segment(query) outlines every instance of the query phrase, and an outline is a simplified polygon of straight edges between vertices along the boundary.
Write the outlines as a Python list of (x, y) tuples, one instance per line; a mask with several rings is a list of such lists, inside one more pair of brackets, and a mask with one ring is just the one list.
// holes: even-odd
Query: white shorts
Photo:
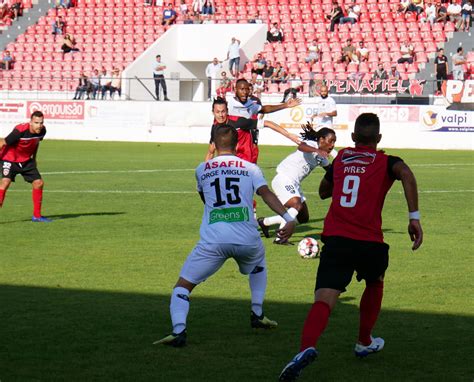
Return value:
[(237, 262), (240, 272), (245, 275), (250, 274), (257, 266), (261, 267), (265, 267), (265, 249), (260, 239), (257, 244), (251, 245), (221, 244), (212, 244), (199, 242), (189, 255), (186, 260), (180, 272), (180, 277), (196, 285), (204, 281), (218, 271), (227, 259), (232, 258)]
[(301, 203), (305, 202), (306, 199), (302, 190), (300, 183), (293, 180), (281, 174), (277, 174), (272, 181), (272, 188), (274, 192), (283, 205), (292, 198), (297, 197), (301, 199)]

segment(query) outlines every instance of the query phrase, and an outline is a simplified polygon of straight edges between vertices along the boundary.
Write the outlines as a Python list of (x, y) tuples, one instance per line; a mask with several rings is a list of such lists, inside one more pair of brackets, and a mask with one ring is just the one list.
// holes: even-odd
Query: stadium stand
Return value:
[[(337, 25), (335, 32), (328, 32), (329, 21), (325, 18), (331, 8), (332, 0), (216, 0), (215, 23), (247, 23), (256, 13), (264, 23), (279, 23), (284, 32), (284, 43), (268, 43), (262, 49), (265, 58), (275, 62), (281, 62), (288, 73), (297, 72), (305, 82), (304, 92), (308, 91), (308, 82), (313, 72), (316, 79), (347, 79), (351, 74), (370, 79), (379, 62), (383, 63), (387, 70), (401, 56), (400, 43), (409, 40), (414, 47), (414, 63), (397, 64), (397, 68), (403, 79), (413, 78), (420, 69), (456, 28), (452, 22), (430, 24), (418, 20), (414, 13), (398, 13), (395, 2), (384, 0), (356, 0), (362, 11), (358, 23)], [(77, 0), (72, 8), (50, 9), (47, 14), (6, 47), (13, 54), (15, 61), (12, 70), (0, 70), (0, 89), (31, 90), (73, 91), (77, 85), (75, 80), (82, 69), (87, 73), (94, 69), (118, 67), (122, 70), (169, 28), (161, 25), (163, 6), (147, 6), (143, 0)], [(363, 41), (369, 52), (368, 62), (352, 62), (347, 65), (339, 63), (342, 48), (348, 38), (355, 44)], [(74, 35), (79, 52), (63, 55), (60, 47), (63, 36), (52, 34), (52, 24), (57, 16), (62, 16), (66, 24), (65, 32)], [(305, 62), (308, 44), (315, 38), (321, 52), (320, 60), (313, 64)], [(288, 84), (272, 84), (268, 87), (267, 92), (284, 91)], [(250, 78), (251, 65), (245, 65), (243, 76)], [(31, 0), (23, 0), (24, 8), (31, 7)], [(470, 53), (468, 68), (473, 69), (473, 59)], [(178, 13), (177, 23), (183, 23), (184, 16)], [(192, 0), (186, 0), (188, 9), (192, 9)], [(346, 0), (341, 6), (346, 7), (352, 2)], [(30, 81), (21, 81), (26, 78), (34, 78)], [(177, 0), (175, 9), (180, 8)]]

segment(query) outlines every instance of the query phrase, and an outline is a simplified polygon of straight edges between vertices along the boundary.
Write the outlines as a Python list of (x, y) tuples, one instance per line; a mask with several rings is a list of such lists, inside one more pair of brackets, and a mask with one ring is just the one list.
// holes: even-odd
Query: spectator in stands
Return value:
[(469, 32), (472, 10), (473, 9), (471, 1), (464, 1), (466, 2), (462, 5), (461, 14), (461, 23), (459, 29), (459, 30), (467, 32)]
[(342, 49), (342, 53), (341, 62), (345, 63), (349, 63), (353, 61), (357, 61), (356, 49), (354, 45), (352, 43), (352, 39), (347, 39), (346, 43), (348, 44)]
[(369, 57), (369, 52), (363, 41), (360, 41), (359, 43), (359, 47), (357, 48), (356, 53), (358, 60), (359, 64), (361, 62), (367, 62)]
[(263, 75), (265, 79), (269, 79), (273, 74), (275, 68), (273, 66), (271, 61), (269, 60), (267, 60), (264, 68)]
[(268, 32), (267, 33), (267, 41), (271, 43), (275, 42), (279, 42), (279, 43), (283, 42), (284, 37), (283, 30), (279, 27), (278, 23), (274, 22), (272, 26)]
[(193, 24), (201, 24), (202, 22), (200, 16), (200, 14), (199, 13), (195, 13), (193, 17)]
[(424, 0), (411, 0), (413, 1), (414, 9), (415, 7), (415, 11), (419, 16), (424, 10)]
[(214, 18), (216, 16), (213, 14), (204, 14), (202, 15), (203, 19), (202, 24), (215, 24), (216, 22)]
[(89, 82), (88, 78), (83, 71), (80, 72), (78, 87), (77, 85), (75, 93), (73, 100), (78, 100), (82, 99), (84, 95), (87, 91), (89, 87)]
[(193, 0), (192, 4), (191, 6), (194, 13), (195, 14), (201, 14), (202, 12), (203, 4), (203, 0)]
[[(156, 55), (156, 61), (153, 65), (153, 75), (155, 84), (155, 88), (156, 100), (159, 101), (160, 99), (160, 85), (162, 88), (165, 101), (169, 101), (167, 94), (167, 88), (165, 79), (164, 75), (164, 71), (166, 68), (166, 64), (161, 61), (161, 55)], [(111, 94), (112, 96), (112, 91)]]
[(89, 85), (88, 98), (96, 99), (96, 97), (99, 91), (100, 87), (100, 79), (99, 70), (95, 69), (89, 79)]
[(193, 24), (193, 20), (191, 16), (193, 16), (189, 13), (185, 14), (184, 17), (183, 24)]
[(179, 8), (181, 14), (184, 16), (188, 15), (188, 7), (185, 1), (186, 0), (181, 0)]
[(277, 62), (270, 79), (272, 83), (279, 83), (283, 82), (286, 78), (286, 76), (285, 71), (280, 62)]
[(63, 52), (63, 58), (66, 53), (79, 51), (79, 50), (76, 46), (76, 42), (73, 35), (68, 33), (64, 37), (62, 41), (62, 45), (61, 48)]
[(415, 12), (418, 10), (412, 0), (401, 0), (399, 5), (398, 12), (400, 13)]
[(64, 31), (65, 24), (61, 16), (57, 16), (55, 20), (52, 25), (52, 34), (55, 35), (61, 35), (65, 32)]
[(212, 62), (207, 65), (205, 72), (206, 76), (208, 80), (208, 102), (209, 100), (210, 102), (212, 94), (216, 91), (212, 88), (217, 87), (215, 85), (218, 78), (218, 74), (222, 69), (222, 63), (216, 58), (214, 58)]
[(232, 85), (231, 81), (227, 76), (226, 72), (224, 70), (221, 74), (221, 79), (219, 85), (217, 89), (217, 96), (225, 99), (226, 93), (231, 91), (232, 89)]
[(263, 57), (261, 53), (258, 53), (256, 57), (252, 63), (252, 66), (251, 73), (255, 73), (258, 75), (263, 75), (264, 68), (266, 64), (266, 60)]
[(99, 76), (100, 89), (101, 93), (101, 98), (103, 101), (106, 97), (106, 93), (108, 90), (110, 95), (110, 90), (112, 79), (112, 77), (110, 73), (108, 73), (105, 67), (103, 67)]
[(5, 50), (3, 54), (1, 63), (4, 70), (11, 70), (14, 62), (14, 60), (9, 50)]
[(377, 69), (374, 72), (372, 79), (388, 79), (388, 75), (386, 71), (383, 66), (383, 63), (378, 63)]
[(259, 14), (258, 10), (248, 21), (248, 23), (261, 24), (263, 23), (263, 21)]
[(426, 17), (426, 21), (430, 23), (430, 24), (434, 24), (436, 21), (436, 6), (434, 2), (428, 1), (426, 4), (425, 11)]
[(442, 4), (437, 4), (437, 15), (436, 22), (439, 23), (446, 23), (447, 19), (447, 7), (444, 5), (446, 4), (440, 3)]
[(457, 30), (458, 30), (461, 24), (462, 20), (461, 14), (462, 8), (460, 4), (455, 1), (457, 0), (451, 0), (451, 1), (447, 9), (447, 13), (449, 20), (450, 21), (454, 23)]
[(413, 45), (412, 45), (407, 41), (406, 41), (401, 44), (400, 48), (401, 58), (399, 58), (397, 62), (400, 64), (407, 62), (412, 65), (414, 58), (414, 50)]
[(112, 79), (110, 89), (110, 98), (114, 100), (114, 96), (115, 92), (117, 92), (120, 100), (121, 94), (121, 74), (119, 69), (115, 67), (112, 73)]
[(12, 15), (12, 19), (14, 20), (18, 18), (19, 15), (20, 17), (22, 10), (22, 1), (20, 0), (13, 0), (10, 6), (11, 13)]
[(168, 26), (174, 24), (176, 20), (177, 16), (176, 12), (173, 8), (172, 4), (168, 2), (168, 5), (163, 11), (162, 21), (161, 25)]
[(341, 18), (344, 16), (342, 8), (338, 4), (337, 0), (334, 0), (332, 4), (332, 8), (330, 14), (325, 16), (330, 22), (330, 31), (333, 32), (336, 24), (339, 24)]
[(289, 78), (288, 80), (290, 87), (284, 91), (283, 100), (280, 102), (285, 103), (288, 99), (289, 94), (292, 94), (292, 98), (296, 99), (297, 97), (297, 93), (302, 91), (303, 89), (303, 83), (301, 79), (301, 78), (296, 76), (296, 73), (291, 73)]
[(261, 94), (265, 91), (265, 83), (264, 79), (262, 75), (257, 75), (255, 81), (255, 82), (253, 85), (253, 90), (255, 94), (256, 97), (261, 98)]
[(357, 5), (356, 0), (353, 0), (351, 5), (347, 8), (347, 16), (345, 17), (340, 18), (340, 24), (351, 23), (351, 24), (355, 24), (358, 20), (360, 13), (361, 10), (359, 5)]
[(464, 66), (466, 63), (466, 59), (464, 55), (464, 52), (462, 47), (458, 47), (457, 50), (456, 55), (455, 53), (452, 57), (452, 62), (453, 66), (452, 71), (454, 81), (455, 80), (464, 80)]
[(401, 74), (396, 69), (396, 65), (392, 63), (390, 71), (388, 73), (388, 78), (390, 79), (397, 80), (401, 80)]
[(317, 43), (316, 39), (313, 39), (311, 43), (308, 46), (308, 54), (305, 60), (306, 63), (310, 63), (311, 65), (319, 61), (320, 57), (320, 49)]
[(204, 14), (211, 15), (215, 13), (215, 6), (213, 0), (205, 0), (203, 1), (202, 10), (202, 14)]
[(240, 70), (240, 40), (239, 40), (232, 36), (231, 43), (229, 46), (227, 54), (227, 58), (229, 61), (229, 68), (230, 72), (233, 77), (237, 77)]
[(434, 61), (435, 69), (435, 74), (437, 81), (437, 90), (436, 95), (440, 95), (443, 82), (443, 81), (447, 80), (448, 68), (448, 60), (446, 56), (444, 54), (444, 49), (439, 47), (437, 56), (436, 56)]
[(10, 11), (8, 5), (8, 1), (6, 0), (0, 0), (0, 21), (1, 23), (5, 23), (5, 20), (6, 18), (10, 18), (9, 13)]

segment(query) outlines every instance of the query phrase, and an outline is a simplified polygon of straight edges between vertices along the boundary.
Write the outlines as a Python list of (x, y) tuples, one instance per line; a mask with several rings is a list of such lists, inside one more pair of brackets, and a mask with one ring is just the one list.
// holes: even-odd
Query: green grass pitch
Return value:
[[(32, 210), (30, 186), (20, 178), (9, 190), (0, 213), (0, 378), (2, 382), (25, 381), (275, 381), (283, 367), (297, 351), (302, 324), (312, 300), (315, 273), (319, 260), (301, 260), (296, 252), (296, 246), (276, 246), (265, 238), (269, 276), (264, 313), (279, 322), (279, 329), (267, 332), (254, 332), (249, 325), (250, 301), (247, 279), (239, 274), (236, 265), (230, 261), (217, 274), (195, 289), (192, 295), (188, 326), (188, 347), (181, 349), (153, 346), (152, 342), (170, 332), (169, 296), (184, 260), (198, 239), (202, 205), (195, 188), (194, 169), (205, 156), (206, 145), (44, 141), (37, 158), (45, 181), (43, 214), (55, 220), (50, 225), (30, 222)], [(391, 154), (402, 156), (417, 176), (425, 241), (421, 249), (413, 254), (407, 232), (407, 211), (400, 183), (394, 186), (385, 203), (384, 228), (386, 242), (391, 245), (390, 266), (386, 276), (383, 309), (374, 332), (387, 340), (383, 352), (363, 360), (354, 359), (353, 351), (358, 329), (358, 302), (364, 286), (354, 280), (334, 311), (327, 330), (319, 342), (320, 358), (303, 373), (301, 381), (472, 381), (474, 377), (474, 299), (473, 230), (474, 154), (467, 151), (386, 150)], [(329, 201), (320, 201), (316, 193), (323, 172), (318, 168), (303, 184), (310, 211), (310, 223), (299, 226), (292, 240), (295, 244), (305, 236), (319, 237)], [(279, 161), (292, 151), (291, 147), (261, 146), (260, 164), (269, 183)], [(258, 207), (259, 217), (270, 212), (260, 200)]]

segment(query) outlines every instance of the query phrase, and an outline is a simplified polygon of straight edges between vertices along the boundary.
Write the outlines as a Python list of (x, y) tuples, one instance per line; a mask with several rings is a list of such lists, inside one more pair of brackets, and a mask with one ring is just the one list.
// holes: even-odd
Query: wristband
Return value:
[(291, 222), (295, 220), (288, 212), (284, 212), (286, 213), (282, 215), (283, 219), (287, 222)]
[(420, 212), (418, 211), (412, 211), (414, 212), (409, 212), (409, 219), (412, 220), (420, 220)]

